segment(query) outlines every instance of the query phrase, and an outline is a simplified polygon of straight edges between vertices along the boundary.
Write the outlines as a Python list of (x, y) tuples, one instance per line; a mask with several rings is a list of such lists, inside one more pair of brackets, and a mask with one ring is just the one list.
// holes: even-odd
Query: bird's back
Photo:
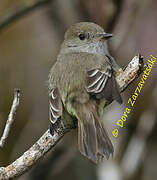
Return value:
[[(89, 70), (102, 67), (102, 65), (106, 63), (105, 58), (105, 56), (92, 54), (88, 53), (68, 53), (63, 55), (61, 54), (58, 56), (56, 64), (55, 64), (51, 70), (51, 77), (49, 77), (49, 81), (51, 81), (51, 83), (48, 83), (58, 88), (62, 97), (63, 104), (67, 96), (72, 92), (77, 91), (81, 93), (79, 94), (87, 94), (85, 87), (86, 73)], [(52, 88), (51, 86), (50, 89)]]

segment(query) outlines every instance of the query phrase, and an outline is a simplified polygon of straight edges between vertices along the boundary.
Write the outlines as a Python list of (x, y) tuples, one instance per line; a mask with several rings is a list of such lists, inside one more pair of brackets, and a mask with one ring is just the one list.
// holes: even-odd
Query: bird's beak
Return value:
[(100, 40), (106, 40), (113, 36), (111, 33), (103, 33), (101, 34), (100, 34), (99, 38), (100, 36)]

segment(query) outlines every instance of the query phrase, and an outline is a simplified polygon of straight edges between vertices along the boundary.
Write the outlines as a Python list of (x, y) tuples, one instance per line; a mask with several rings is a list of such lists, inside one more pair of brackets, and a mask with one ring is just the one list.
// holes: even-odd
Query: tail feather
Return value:
[[(96, 162), (97, 143), (96, 131), (94, 123), (96, 122), (84, 123), (81, 122), (83, 121), (78, 121), (78, 144), (80, 152), (84, 155), (88, 157), (95, 162)], [(91, 121), (95, 119), (93, 118), (91, 118)]]
[(110, 154), (113, 154), (113, 146), (105, 130), (104, 126), (99, 117), (95, 107), (94, 103), (89, 102), (89, 103), (85, 105), (81, 105), (80, 110), (81, 110), (80, 112), (78, 107), (77, 106), (78, 113), (77, 111), (78, 119), (78, 143), (79, 149), (82, 154), (86, 156), (93, 161), (97, 163), (100, 162), (102, 162), (105, 156), (106, 156), (107, 160), (109, 158)]
[(98, 148), (98, 154), (101, 154), (99, 155), (103, 157), (99, 157), (103, 159), (104, 158), (104, 154), (108, 160), (111, 153), (112, 155), (113, 153), (113, 146), (110, 139), (109, 138), (106, 131), (105, 132), (104, 125), (101, 123), (103, 122), (97, 121), (96, 120), (97, 126), (96, 124), (97, 132)]

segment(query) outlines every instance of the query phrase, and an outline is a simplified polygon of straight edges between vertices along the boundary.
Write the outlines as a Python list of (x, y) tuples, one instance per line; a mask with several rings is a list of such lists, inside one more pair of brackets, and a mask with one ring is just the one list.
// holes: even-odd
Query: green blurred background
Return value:
[[(22, 92), (20, 103), (12, 129), (5, 145), (0, 151), (0, 166), (6, 166), (17, 158), (37, 141), (41, 135), (45, 132), (49, 125), (48, 114), (48, 94), (46, 83), (49, 71), (55, 61), (66, 29), (74, 23), (82, 21), (91, 21), (100, 25), (108, 32), (112, 32), (114, 35), (110, 42), (110, 49), (111, 53), (116, 59), (119, 65), (125, 67), (136, 54), (141, 53), (145, 59), (151, 54), (157, 57), (157, 38), (156, 34), (157, 30), (157, 1), (153, 0), (85, 0), (53, 0), (46, 5), (36, 9), (22, 17), (17, 21), (0, 30), (0, 136), (2, 134), (12, 102), (14, 88), (20, 88)], [(157, 63), (153, 68), (149, 77), (146, 82), (126, 123), (124, 129), (122, 127), (116, 140), (112, 135), (112, 131), (115, 127), (116, 122), (122, 115), (128, 99), (131, 95), (139, 82), (140, 78), (133, 82), (122, 95), (124, 102), (121, 106), (114, 102), (105, 109), (104, 118), (104, 122), (115, 147), (115, 151), (114, 158), (97, 166), (85, 158), (81, 156), (77, 149), (77, 140), (75, 132), (71, 132), (52, 150), (30, 170), (18, 179), (21, 180), (62, 180), (60, 179), (77, 180), (157, 180), (157, 128), (156, 124), (157, 116)], [(0, 0), (0, 20), (4, 15), (17, 10), (18, 7), (22, 7), (30, 4), (36, 0)]]

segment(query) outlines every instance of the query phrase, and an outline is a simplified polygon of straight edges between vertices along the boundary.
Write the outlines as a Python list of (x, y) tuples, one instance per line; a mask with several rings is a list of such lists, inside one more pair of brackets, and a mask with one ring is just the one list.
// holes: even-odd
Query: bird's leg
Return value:
[(54, 133), (54, 131), (58, 133), (58, 134), (63, 133), (70, 131), (70, 130), (75, 128), (77, 127), (77, 123), (76, 119), (72, 118), (66, 111), (64, 111), (62, 117), (58, 119), (57, 120), (54, 124), (52, 123), (50, 123), (50, 132), (52, 136)]
[(71, 117), (69, 113), (66, 112), (68, 111), (64, 111), (61, 119), (61, 124), (63, 128), (64, 131), (68, 131), (77, 127), (77, 122), (76, 118), (73, 118), (72, 115)]

